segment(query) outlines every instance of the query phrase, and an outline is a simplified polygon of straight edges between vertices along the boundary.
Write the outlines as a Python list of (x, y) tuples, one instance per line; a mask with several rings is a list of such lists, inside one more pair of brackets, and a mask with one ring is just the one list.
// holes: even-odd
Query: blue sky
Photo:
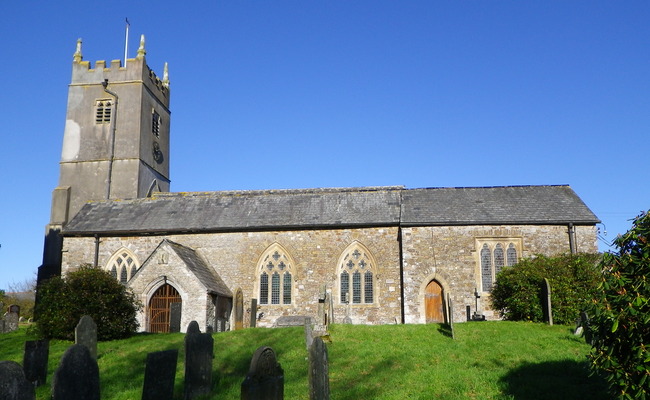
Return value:
[(3, 56), (0, 65), (0, 289), (32, 277), (41, 261), (44, 228), (48, 221), (52, 189), (56, 187), (72, 58), (77, 38), (82, 38), (84, 61), (123, 59), (126, 16), (130, 22), (129, 57), (134, 57), (141, 33), (146, 35), (147, 63), (161, 77), (164, 62), (169, 62), (172, 120), (171, 175), (173, 191), (372, 186), (441, 187), (552, 184), (569, 184), (604, 223), (607, 234), (599, 243), (601, 251), (610, 249), (606, 242), (629, 229), (631, 218), (650, 207), (650, 183), (647, 157), (650, 146), (650, 1), (287, 1), (141, 2), (116, 0), (109, 3), (60, 1), (56, 2), (0, 2), (0, 42)]

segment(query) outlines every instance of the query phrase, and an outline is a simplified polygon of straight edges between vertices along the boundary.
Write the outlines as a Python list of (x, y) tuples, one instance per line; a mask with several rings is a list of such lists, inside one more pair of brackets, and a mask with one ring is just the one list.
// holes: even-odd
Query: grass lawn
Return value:
[[(474, 322), (455, 324), (455, 340), (450, 338), (442, 325), (395, 325), (373, 326), (333, 325), (331, 331), (332, 343), (328, 344), (331, 398), (335, 400), (390, 399), (608, 399), (603, 381), (588, 374), (586, 358), (589, 348), (582, 338), (572, 336), (570, 327), (514, 322)], [(261, 345), (273, 347), (285, 373), (285, 399), (308, 399), (307, 356), (302, 328), (256, 329), (214, 334), (213, 399), (240, 399), (240, 384), (247, 372), (252, 354)], [(146, 353), (170, 349), (180, 349), (175, 391), (176, 398), (181, 399), (183, 390), (183, 334), (139, 334), (129, 339), (99, 343), (98, 350), (102, 400), (137, 400), (141, 398)], [(16, 332), (0, 335), (0, 360), (12, 360), (22, 364), (24, 340), (35, 340), (24, 327)], [(49, 399), (52, 376), (64, 351), (72, 343), (64, 341), (51, 341), (48, 384), (37, 389), (37, 399)]]

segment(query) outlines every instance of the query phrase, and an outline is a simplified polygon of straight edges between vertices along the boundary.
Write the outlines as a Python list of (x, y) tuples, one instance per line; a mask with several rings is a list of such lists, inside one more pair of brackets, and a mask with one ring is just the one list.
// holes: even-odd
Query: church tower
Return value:
[(136, 58), (126, 59), (126, 65), (122, 66), (121, 60), (113, 60), (108, 67), (105, 61), (97, 61), (93, 69), (89, 61), (83, 61), (80, 39), (73, 57), (72, 78), (69, 88), (66, 120), (61, 157), (59, 182), (53, 192), (50, 222), (46, 228), (43, 264), (39, 269), (38, 281), (60, 274), (62, 241), (59, 231), (81, 208), (86, 202), (113, 199), (128, 199), (146, 197), (156, 191), (169, 191), (169, 143), (170, 117), (169, 104), (170, 94), (167, 64), (161, 81), (147, 65), (145, 59), (145, 43), (143, 34)]

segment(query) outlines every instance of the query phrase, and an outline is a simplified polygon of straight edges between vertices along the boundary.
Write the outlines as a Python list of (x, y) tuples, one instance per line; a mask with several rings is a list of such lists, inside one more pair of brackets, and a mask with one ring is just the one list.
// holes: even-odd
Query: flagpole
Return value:
[(130, 23), (129, 22), (127, 17), (126, 19), (126, 28), (125, 41), (124, 60), (124, 67), (126, 67), (127, 58), (128, 52), (128, 40)]

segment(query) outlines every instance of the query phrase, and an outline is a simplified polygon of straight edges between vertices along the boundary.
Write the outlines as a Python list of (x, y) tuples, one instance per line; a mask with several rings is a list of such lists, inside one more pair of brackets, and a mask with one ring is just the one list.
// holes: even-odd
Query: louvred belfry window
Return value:
[(112, 110), (113, 104), (112, 100), (108, 99), (96, 100), (95, 115), (95, 124), (106, 124), (111, 122)]

